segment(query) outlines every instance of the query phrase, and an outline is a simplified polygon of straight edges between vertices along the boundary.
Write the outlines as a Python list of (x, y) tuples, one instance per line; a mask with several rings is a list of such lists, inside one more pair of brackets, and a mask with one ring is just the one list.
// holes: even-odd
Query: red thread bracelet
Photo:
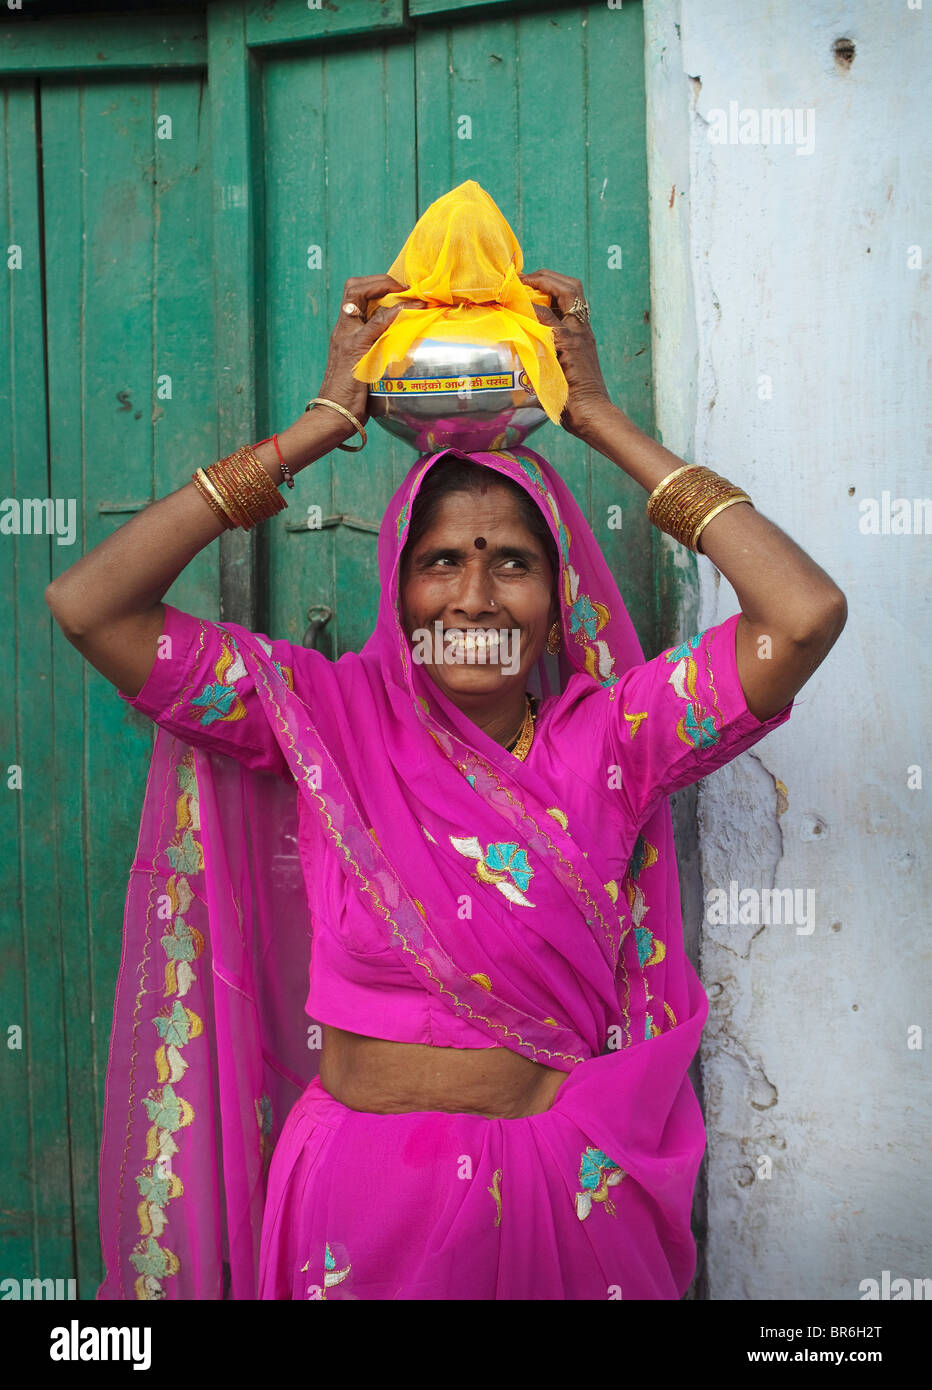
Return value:
[(279, 457), (284, 480), (290, 489), (294, 489), (294, 480), (285, 462), (278, 443), (278, 433), (269, 438), (261, 441), (252, 447), (256, 448), (260, 445), (272, 441)]

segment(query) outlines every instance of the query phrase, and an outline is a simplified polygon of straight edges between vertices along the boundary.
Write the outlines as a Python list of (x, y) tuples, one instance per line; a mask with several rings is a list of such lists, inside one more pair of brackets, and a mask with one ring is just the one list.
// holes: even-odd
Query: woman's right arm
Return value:
[[(146, 507), (49, 584), (45, 591), (46, 602), (64, 635), (98, 671), (129, 697), (139, 694), (152, 668), (165, 621), (163, 595), (195, 556), (225, 529), (192, 481)], [(348, 279), (341, 303), (352, 301), (363, 311), (357, 318), (341, 312), (332, 334), (326, 371), (318, 394), (343, 406), (363, 422), (367, 417), (367, 385), (354, 379), (353, 367), (399, 311), (400, 306), (378, 310), (366, 323), (364, 315), (368, 302), (405, 287), (386, 275)], [(278, 436), (280, 449), (291, 474), (296, 474), (355, 433), (343, 416), (326, 407), (314, 407)], [(271, 441), (256, 448), (255, 455), (277, 485), (283, 481), (278, 455)]]
[[(191, 560), (225, 528), (192, 482), (144, 508), (47, 586), (44, 594), (51, 612), (65, 636), (100, 673), (127, 695), (138, 695), (152, 667), (164, 622), (163, 596)], [(279, 446), (293, 475), (348, 438), (354, 429), (336, 411), (315, 408), (279, 436)], [(254, 453), (275, 482), (282, 482), (279, 458), (272, 442), (258, 446)]]

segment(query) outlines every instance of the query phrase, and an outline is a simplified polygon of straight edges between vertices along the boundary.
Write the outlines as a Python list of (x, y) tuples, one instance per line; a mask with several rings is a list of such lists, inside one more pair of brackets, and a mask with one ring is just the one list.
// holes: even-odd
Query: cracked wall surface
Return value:
[[(871, 0), (736, 7), (730, 0), (644, 0), (656, 418), (663, 443), (689, 461), (706, 464), (746, 487), (760, 510), (790, 534), (845, 589), (850, 617), (840, 642), (798, 696), (791, 721), (699, 786), (697, 821), (702, 919), (686, 921), (711, 1006), (699, 1060), (708, 1136), (704, 1295), (716, 1299), (860, 1299), (862, 1279), (932, 1276), (932, 1225), (924, 1175), (930, 1128), (928, 1048), (914, 1045), (929, 1002), (927, 791), (908, 784), (909, 768), (921, 767), (929, 624), (926, 534), (863, 534), (861, 500), (928, 494), (929, 274), (906, 259), (928, 233), (927, 121), (917, 111), (932, 50), (932, 12)], [(808, 154), (789, 143), (714, 143), (709, 134), (733, 103), (741, 110), (789, 109), (815, 132)], [(731, 885), (763, 894), (790, 890), (811, 907), (811, 930), (794, 922), (714, 919), (708, 895)], [(733, 590), (706, 560), (699, 560), (696, 608), (682, 614), (681, 634), (721, 621), (741, 607)], [(667, 564), (693, 563), (670, 545)]]

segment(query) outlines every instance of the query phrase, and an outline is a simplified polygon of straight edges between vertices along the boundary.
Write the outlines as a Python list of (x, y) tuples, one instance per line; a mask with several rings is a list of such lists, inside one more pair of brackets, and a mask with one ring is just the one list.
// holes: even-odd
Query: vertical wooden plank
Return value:
[[(83, 223), (85, 255), (80, 311), (83, 327), (81, 360), (83, 427), (82, 473), (86, 550), (97, 545), (126, 519), (126, 514), (100, 509), (150, 497), (154, 470), (152, 341), (155, 297), (152, 224), (153, 93), (150, 81), (115, 80), (87, 83), (82, 94), (83, 136), (80, 167), (84, 170)], [(86, 787), (84, 839), (94, 1016), (100, 1008), (101, 1038), (95, 1061), (95, 1083), (101, 1105), (114, 983), (119, 962), (121, 926), (128, 868), (132, 859), (150, 737), (149, 723), (118, 701), (110, 683), (84, 662), (84, 760)], [(114, 777), (118, 766), (133, 770), (130, 776)]]
[[(358, 44), (273, 59), (264, 63), (267, 241), (264, 275), (267, 291), (268, 380), (261, 394), (268, 402), (262, 434), (290, 425), (320, 385), (346, 278), (387, 271), (415, 219), (413, 70), (410, 40), (360, 50)], [(332, 658), (362, 645), (374, 626), (378, 601), (377, 534), (340, 526), (310, 531), (306, 525), (308, 506), (319, 506), (323, 516), (346, 512), (378, 524), (392, 491), (414, 460), (414, 452), (373, 424), (366, 449), (357, 456), (336, 449), (299, 476), (287, 510), (268, 522), (270, 591), (268, 631), (300, 643), (304, 636), (309, 605), (319, 602), (336, 609), (321, 648)]]
[[(153, 327), (155, 295), (153, 252), (153, 95), (151, 83), (117, 80), (88, 83), (83, 95), (84, 133), (81, 166), (84, 171), (83, 223), (85, 236), (82, 355), (84, 544), (90, 550), (118, 527), (126, 515), (100, 508), (150, 494), (154, 463), (153, 414)], [(126, 878), (140, 806), (140, 773), (145, 768), (149, 723), (117, 702), (111, 684), (85, 663), (85, 766), (87, 801), (85, 854), (94, 979), (101, 982), (115, 978)], [(112, 994), (101, 989), (100, 1008), (105, 1019), (109, 1017)], [(114, 767), (134, 768), (133, 777), (114, 777)], [(103, 1058), (96, 1069), (100, 1085)]]
[(415, 33), (415, 61), (417, 148), (417, 215), (421, 215), (432, 202), (456, 185), (453, 143), (456, 139), (455, 102), (450, 70), (452, 62), (452, 41), (448, 26), (433, 26), (418, 27)]
[[(53, 493), (77, 500), (80, 529), (75, 548), (52, 547), (56, 574), (129, 518), (129, 508), (184, 484), (197, 463), (213, 459), (214, 438), (207, 131), (201, 115), (202, 79), (166, 78), (163, 89), (141, 77), (109, 87), (53, 82), (43, 91), (43, 159)], [(56, 797), (61, 815), (59, 893), (62, 918), (66, 1018), (76, 1021), (68, 1035), (68, 1067), (79, 1291), (90, 1298), (99, 1279), (96, 1167), (113, 991), (119, 961), (123, 898), (135, 844), (152, 732), (151, 723), (124, 705), (55, 629)], [(212, 546), (193, 562), (166, 595), (171, 602), (195, 612), (216, 610), (218, 548)], [(94, 209), (122, 205), (124, 217), (113, 223)], [(127, 769), (114, 788), (112, 768)], [(156, 138), (159, 124), (170, 139)], [(84, 762), (86, 781), (76, 774)]]
[[(216, 346), (217, 438), (216, 457), (224, 456), (242, 444), (255, 441), (256, 227), (254, 201), (256, 170), (253, 131), (256, 78), (246, 40), (243, 0), (219, 0), (207, 10), (211, 153), (213, 177), (214, 326)], [(220, 615), (254, 629), (259, 625), (260, 589), (258, 574), (256, 532), (236, 529), (220, 537)]]
[[(96, 1221), (96, 1157), (100, 1123), (99, 1078), (106, 1061), (107, 1023), (96, 1029), (87, 869), (87, 783), (85, 773), (85, 662), (53, 623), (55, 725), (54, 802), (58, 817), (57, 909), (63, 937), (64, 984), (71, 1151), (75, 1182), (76, 1273), (79, 1296), (91, 1297), (99, 1271), (99, 1244), (84, 1237)], [(85, 178), (84, 107), (80, 88), (68, 83), (53, 83), (41, 92), (43, 197), (49, 384), (50, 492), (75, 504), (78, 530), (73, 545), (52, 545), (52, 576), (69, 567), (85, 549), (88, 501), (84, 489), (82, 444), (84, 429), (82, 358), (85, 240), (83, 235)], [(119, 851), (119, 827), (112, 827), (111, 851)]]
[[(19, 746), (16, 695), (19, 671), (16, 636), (18, 605), (17, 577), (18, 541), (4, 534), (0, 548), (0, 582), (7, 599), (1, 620), (7, 679), (0, 706), (0, 771), (2, 778), (0, 801), (0, 960), (0, 1111), (11, 1119), (0, 1165), (0, 1180), (4, 1195), (0, 1217), (0, 1256), (11, 1277), (20, 1278), (34, 1273), (31, 1110), (29, 1087), (29, 1042), (26, 983), (27, 942), (20, 908), (25, 899), (21, 853), (24, 841), (23, 792), (10, 788), (11, 769), (26, 762), (26, 752)], [(25, 288), (38, 279), (38, 249), (34, 239), (31, 249), (27, 243), (24, 254), (31, 254), (32, 270), (7, 271), (0, 288), (0, 443), (4, 463), (0, 490), (5, 498), (25, 492), (17, 484), (17, 459), (14, 449), (14, 310), (23, 311), (19, 281), (25, 274)], [(8, 85), (1, 96), (3, 122), (0, 137), (0, 217), (4, 250), (14, 242), (21, 245), (29, 232), (29, 219), (23, 214), (14, 219), (11, 203), (12, 168), (20, 169), (23, 160), (15, 147), (22, 140), (35, 140), (29, 117), (33, 96), (31, 83)], [(27, 764), (26, 775), (32, 778), (35, 768)], [(34, 404), (41, 410), (45, 391)]]
[[(258, 394), (264, 405), (262, 437), (291, 425), (317, 391), (326, 361), (330, 322), (331, 261), (326, 212), (328, 165), (325, 76), (322, 56), (305, 52), (280, 59), (260, 54), (265, 128), (263, 183), (265, 187), (264, 282), (265, 370)], [(326, 455), (298, 476), (294, 490), (283, 490), (288, 509), (264, 524), (268, 534), (269, 590), (268, 632), (300, 644), (307, 626), (307, 609), (313, 602), (334, 605), (334, 530), (291, 529), (307, 519), (309, 507), (320, 507), (321, 517), (333, 513), (332, 456)], [(330, 623), (320, 647), (331, 658), (337, 655), (332, 643), (335, 627)]]
[[(51, 539), (46, 520), (37, 533), (2, 536), (10, 605), (3, 615), (9, 697), (4, 719), (4, 768), (15, 763), (22, 767), (22, 790), (3, 789), (4, 836), (12, 851), (6, 862), (11, 875), (0, 906), (4, 965), (1, 1024), (23, 1027), (23, 1050), (4, 1049), (0, 1067), (0, 1094), (6, 1118), (4, 1153), (4, 1273), (17, 1278), (67, 1278), (73, 1275), (73, 1260), (65, 1036), (70, 1023), (63, 1008), (60, 922), (56, 911), (57, 819), (53, 793), (53, 732), (51, 620), (43, 595), (50, 576)], [(10, 408), (6, 414), (3, 495), (24, 500), (49, 498), (40, 200), (36, 163), (37, 136), (35, 83), (11, 83), (4, 95), (4, 148), (5, 246), (20, 246), (23, 266), (5, 276), (4, 369), (8, 368)]]
[[(154, 142), (152, 84), (119, 80), (89, 83), (83, 92), (84, 132), (83, 150), (85, 250), (82, 357), (84, 426), (83, 479), (86, 548), (91, 550), (126, 519), (125, 514), (101, 510), (101, 503), (118, 504), (129, 498), (149, 498), (154, 465), (152, 379), (154, 299), (152, 153)], [(126, 880), (141, 801), (140, 775), (146, 764), (149, 723), (119, 703), (109, 682), (85, 662), (85, 760), (87, 797), (85, 854), (93, 975), (100, 984), (102, 1018), (109, 1020), (113, 996), (102, 982), (115, 980)], [(97, 1059), (98, 1088), (101, 1092), (106, 1059)], [(135, 776), (114, 778), (115, 767), (133, 768)]]
[[(580, 278), (591, 296), (585, 219), (586, 167), (585, 12), (577, 7), (516, 19), (518, 71), (520, 75), (517, 142), (519, 147), (520, 237), (528, 271), (544, 268)], [(548, 422), (528, 440), (528, 444), (543, 455), (559, 470), (591, 524), (599, 525), (592, 515), (588, 450), (559, 426)], [(561, 92), (559, 119), (555, 119), (551, 102), (541, 102), (541, 90), (552, 91), (556, 72)]]
[(515, 206), (519, 149), (522, 137), (518, 122), (518, 93), (522, 75), (518, 69), (515, 36), (516, 22), (508, 17), (494, 16), (469, 23), (456, 23), (450, 30), (448, 76), (450, 88), (452, 187), (470, 178), (478, 181), (503, 209)]
[[(416, 146), (412, 84), (413, 68), (410, 41), (378, 48), (373, 43), (364, 60), (358, 49), (342, 48), (325, 59), (328, 131), (328, 238), (331, 260), (328, 324), (337, 320), (343, 283), (348, 275), (371, 273), (365, 267), (388, 270), (416, 220), (413, 169)], [(368, 445), (359, 455), (334, 451), (333, 492), (335, 509), (379, 524), (394, 487), (395, 472), (400, 480), (417, 457), (412, 447), (396, 440), (373, 421), (368, 430)], [(337, 651), (358, 650), (372, 633), (377, 617), (380, 592), (376, 533), (340, 526), (335, 533)], [(368, 110), (367, 128), (360, 132), (357, 111)]]
[[(586, 145), (588, 152), (588, 176), (583, 205), (586, 209), (589, 268), (586, 286), (605, 379), (614, 402), (645, 432), (653, 432), (651, 375), (650, 298), (645, 106), (642, 7), (632, 2), (620, 10), (591, 6), (586, 13)], [(593, 452), (591, 464), (591, 498), (593, 527), (622, 592), (647, 656), (653, 656), (659, 648), (654, 571), (653, 530), (646, 516), (644, 490), (613, 464)], [(622, 530), (610, 530), (607, 524), (610, 506), (621, 505)], [(620, 269), (611, 268), (620, 257)]]
[[(154, 301), (149, 348), (151, 355), (151, 403), (153, 472), (150, 493), (158, 497), (189, 482), (196, 467), (213, 464), (217, 457), (215, 342), (213, 317), (214, 259), (211, 243), (211, 142), (206, 73), (160, 74), (154, 78), (152, 114), (154, 137), (147, 167), (152, 179), (151, 226)], [(169, 591), (169, 601), (187, 611), (212, 615), (218, 608), (220, 547), (211, 544), (183, 571)]]

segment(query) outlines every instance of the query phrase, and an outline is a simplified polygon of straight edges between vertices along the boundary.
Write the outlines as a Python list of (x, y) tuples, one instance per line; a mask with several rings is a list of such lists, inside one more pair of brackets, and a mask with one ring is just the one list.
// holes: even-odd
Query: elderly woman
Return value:
[(633, 425), (606, 393), (580, 282), (548, 270), (520, 277), (539, 294), (538, 320), (549, 326), (569, 390), (561, 424), (643, 485), (652, 517), (707, 556), (736, 589), (741, 612), (646, 662), (592, 531), (556, 470), (531, 450), (439, 453), (417, 460), (389, 503), (379, 538), (381, 597), (377, 627), (363, 649), (332, 663), (313, 650), (184, 614), (161, 599), (183, 568), (237, 516), (260, 516), (265, 494), (349, 439), (367, 414), (367, 389), (353, 369), (399, 309), (370, 306), (403, 285), (385, 275), (348, 280), (317, 405), (282, 434), (242, 455), (224, 496), (193, 482), (146, 508), (49, 586), (46, 600), (69, 642), (160, 728), (127, 908), (127, 942), (115, 1016), (101, 1174), (104, 1297), (501, 1299), (682, 1298), (695, 1269), (689, 1210), (705, 1132), (686, 1071), (699, 1043), (707, 999), (684, 953), (668, 795), (719, 767), (789, 718), (794, 696), (830, 651), (846, 620), (845, 597), (824, 571), (731, 485), (691, 468)]

